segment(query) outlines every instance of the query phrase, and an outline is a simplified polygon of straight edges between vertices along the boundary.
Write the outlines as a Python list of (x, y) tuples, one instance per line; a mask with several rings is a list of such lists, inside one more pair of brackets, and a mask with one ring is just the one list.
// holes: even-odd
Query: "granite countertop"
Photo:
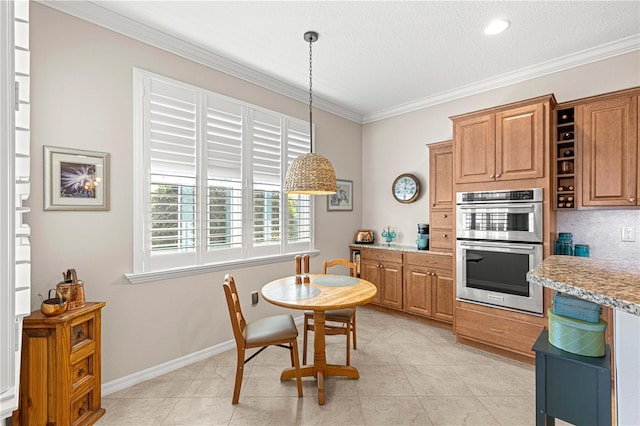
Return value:
[(640, 316), (640, 264), (636, 262), (568, 256), (549, 256), (540, 265), (527, 273), (527, 281), (603, 305), (619, 309)]
[(452, 252), (448, 252), (427, 250), (419, 250), (416, 246), (392, 244), (387, 247), (386, 243), (382, 244), (368, 244), (352, 243), (349, 247), (356, 248), (360, 248), (379, 249), (396, 251), (409, 252), (421, 253), (451, 256), (453, 255)]

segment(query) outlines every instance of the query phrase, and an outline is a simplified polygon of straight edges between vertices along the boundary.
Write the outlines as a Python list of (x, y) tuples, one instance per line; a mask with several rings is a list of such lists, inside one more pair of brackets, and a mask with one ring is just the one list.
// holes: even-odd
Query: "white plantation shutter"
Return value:
[[(302, 250), (309, 246), (312, 236), (312, 224), (311, 195), (288, 194), (288, 201), (287, 215), (288, 231), (287, 245), (289, 245), (293, 251), (297, 247)], [(308, 123), (289, 121), (287, 128), (287, 169), (295, 159), (300, 155), (310, 152), (310, 144), (311, 142)], [(302, 242), (303, 246), (299, 247)]]
[(145, 138), (148, 142), (150, 187), (148, 192), (150, 212), (146, 220), (147, 236), (150, 240), (150, 251), (158, 254), (169, 253), (175, 255), (170, 259), (164, 258), (157, 263), (178, 266), (194, 262), (198, 235), (197, 216), (197, 182), (196, 178), (197, 140), (196, 108), (197, 96), (195, 91), (182, 87), (153, 79), (149, 79), (146, 105), (148, 109), (148, 119)]
[(144, 164), (136, 170), (134, 194), (134, 274), (178, 268), (242, 262), (305, 251), (312, 249), (313, 219), (310, 196), (286, 196), (282, 191), (286, 168), (296, 156), (309, 151), (308, 123), (297, 120), (158, 75), (134, 69), (134, 92), (140, 101), (134, 104), (135, 162)]
[(252, 130), (253, 202), (253, 235), (252, 244), (253, 248), (262, 247), (262, 252), (268, 252), (267, 246), (280, 247), (282, 239), (281, 204), (282, 197), (281, 186), (281, 178), (282, 148), (283, 142), (281, 121), (278, 116), (260, 111), (253, 111)]
[(210, 250), (215, 250), (215, 256), (208, 256), (213, 260), (219, 260), (222, 255), (226, 259), (241, 256), (240, 250), (242, 246), (242, 198), (243, 193), (242, 179), (243, 106), (208, 94), (206, 106), (206, 165), (208, 198), (207, 203), (208, 218), (207, 223), (207, 245)]
[(208, 95), (207, 100), (206, 129), (207, 133), (207, 174), (210, 179), (226, 179), (236, 181), (241, 181), (242, 165), (243, 109), (240, 105)]
[(30, 163), (31, 159), (30, 140), (30, 76), (29, 1), (17, 1), (13, 2), (0, 2), (0, 55), (0, 94), (0, 183), (0, 423), (18, 407), (21, 350), (22, 318), (31, 312), (31, 268), (30, 229), (26, 219), (29, 208), (23, 205), (30, 195)]

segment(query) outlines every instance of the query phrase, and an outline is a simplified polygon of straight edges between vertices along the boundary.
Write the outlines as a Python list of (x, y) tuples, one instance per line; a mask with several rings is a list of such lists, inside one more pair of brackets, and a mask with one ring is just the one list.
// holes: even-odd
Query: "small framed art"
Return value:
[(109, 210), (109, 153), (48, 146), (44, 146), (44, 210)]
[(353, 182), (349, 180), (343, 180), (337, 179), (337, 194), (332, 194), (327, 196), (327, 211), (353, 211)]

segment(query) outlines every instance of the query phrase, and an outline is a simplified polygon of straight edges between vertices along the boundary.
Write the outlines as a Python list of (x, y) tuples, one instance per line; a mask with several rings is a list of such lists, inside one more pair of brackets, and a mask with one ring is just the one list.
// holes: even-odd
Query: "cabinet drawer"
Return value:
[(432, 209), (430, 217), (430, 228), (448, 228), (452, 229), (453, 226), (452, 213), (450, 209), (446, 209), (440, 210), (436, 209)]
[(86, 342), (93, 341), (94, 337), (94, 323), (93, 316), (89, 318), (76, 324), (71, 324), (71, 343), (72, 351), (76, 350), (80, 346)]
[(376, 260), (402, 263), (402, 252), (391, 250), (367, 249), (361, 249), (361, 259), (365, 259)]
[(92, 405), (93, 395), (93, 389), (90, 389), (89, 391), (71, 402), (71, 422), (74, 426), (79, 424), (83, 424), (85, 420), (94, 413), (95, 409)]
[(74, 363), (71, 367), (72, 369), (72, 388), (74, 391), (80, 387), (85, 383), (94, 379), (93, 365), (94, 363), (94, 354), (92, 353), (87, 356)]
[(464, 337), (485, 342), (497, 346), (527, 354), (531, 354), (531, 347), (544, 327), (544, 325), (529, 323), (486, 313), (473, 311), (463, 308), (456, 308), (456, 333)]
[(430, 249), (436, 250), (453, 251), (453, 233), (452, 229), (430, 229), (430, 241), (429, 243)]
[(407, 264), (432, 268), (446, 269), (451, 270), (452, 266), (452, 256), (440, 255), (424, 253), (405, 253), (405, 260)]

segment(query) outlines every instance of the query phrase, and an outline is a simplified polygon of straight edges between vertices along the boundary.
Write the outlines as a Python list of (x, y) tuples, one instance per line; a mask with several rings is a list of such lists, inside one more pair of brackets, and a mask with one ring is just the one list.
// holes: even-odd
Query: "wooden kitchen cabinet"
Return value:
[(454, 289), (452, 275), (452, 257), (448, 255), (442, 255), (423, 253), (405, 253), (405, 284), (404, 301), (405, 311), (449, 323), (453, 323)]
[(101, 406), (101, 309), (107, 304), (103, 302), (91, 302), (80, 308), (52, 317), (46, 317), (39, 310), (24, 319), (23, 326), (22, 354), (19, 409), (14, 412), (13, 419), (14, 425), (50, 425), (67, 426), (92, 425), (106, 412)]
[(374, 284), (378, 289), (375, 299), (371, 302), (395, 309), (403, 309), (403, 275), (402, 252), (390, 250), (368, 249), (361, 249), (361, 277), (366, 280)]
[(429, 148), (429, 188), (430, 210), (430, 249), (452, 252), (453, 248), (453, 207), (455, 203), (453, 189), (453, 145), (452, 141), (446, 141), (427, 145)]
[(531, 348), (540, 333), (546, 327), (543, 321), (529, 321), (522, 319), (509, 317), (505, 311), (484, 309), (475, 305), (465, 303), (456, 308), (456, 335), (458, 340), (465, 339), (482, 343), (532, 359), (534, 355)]
[(639, 206), (638, 197), (639, 176), (638, 167), (638, 112), (639, 90), (635, 89), (617, 94), (594, 98), (591, 102), (578, 106), (577, 111), (582, 130), (580, 150), (582, 173), (581, 180), (582, 188), (581, 205), (590, 207), (599, 206)]
[(555, 210), (560, 210), (575, 209), (577, 206), (577, 185), (578, 187), (576, 154), (577, 144), (577, 131), (575, 109), (572, 105), (559, 105), (555, 115), (555, 137), (553, 161), (554, 168), (553, 172), (555, 177), (552, 190)]
[(502, 181), (541, 178), (545, 176), (545, 152), (550, 136), (551, 111), (555, 105), (553, 94), (496, 108), (452, 117), (454, 127), (455, 184)]

